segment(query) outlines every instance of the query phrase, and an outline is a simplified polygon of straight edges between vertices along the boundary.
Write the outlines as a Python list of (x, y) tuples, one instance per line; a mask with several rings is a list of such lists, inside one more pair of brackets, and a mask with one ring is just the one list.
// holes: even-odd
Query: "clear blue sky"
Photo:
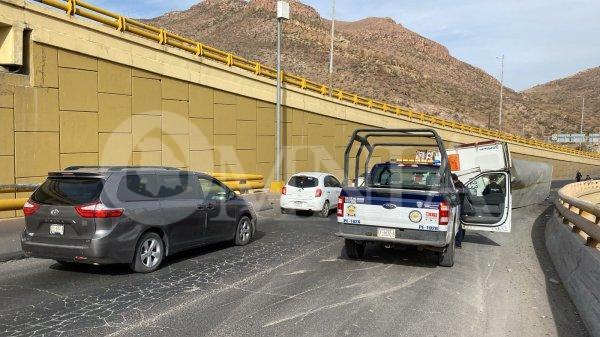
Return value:
[[(337, 0), (337, 18), (344, 20), (357, 20), (368, 16), (389, 17), (408, 28), (448, 47), (452, 55), (484, 70), (493, 76), (500, 77), (500, 64), (496, 57), (505, 54), (505, 84), (517, 91), (555, 79), (567, 76), (588, 68), (600, 66), (600, 0), (399, 0)], [(163, 0), (89, 0), (91, 2), (133, 17), (154, 17), (168, 11), (186, 9), (200, 0), (167, 1)], [(331, 0), (301, 0), (315, 8), (325, 17), (331, 17)]]

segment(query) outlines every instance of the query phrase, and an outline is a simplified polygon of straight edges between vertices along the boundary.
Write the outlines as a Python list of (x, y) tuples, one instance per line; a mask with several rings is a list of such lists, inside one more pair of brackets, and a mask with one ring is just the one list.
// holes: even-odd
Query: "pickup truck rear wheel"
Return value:
[(345, 246), (346, 252), (349, 258), (354, 259), (359, 259), (364, 257), (364, 255), (366, 244), (363, 242), (359, 242), (354, 240), (346, 239), (345, 242)]
[(454, 265), (455, 247), (455, 238), (454, 235), (450, 243), (443, 251), (438, 253), (438, 265), (445, 267), (451, 267)]

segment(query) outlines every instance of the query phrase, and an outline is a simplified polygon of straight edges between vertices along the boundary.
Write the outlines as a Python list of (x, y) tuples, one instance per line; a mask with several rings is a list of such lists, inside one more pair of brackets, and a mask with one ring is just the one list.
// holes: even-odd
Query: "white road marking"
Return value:
[(124, 327), (119, 330), (107, 335), (108, 336), (118, 336), (137, 328), (154, 324), (157, 321), (162, 318), (183, 310), (201, 301), (203, 301), (212, 296), (220, 294), (231, 289), (238, 289), (240, 285), (248, 282), (260, 277), (268, 274), (277, 269), (316, 253), (339, 243), (338, 241), (333, 241), (328, 244), (317, 249), (309, 251), (305, 253), (271, 268), (268, 268), (262, 271), (247, 277), (230, 285), (225, 286), (209, 292), (190, 301), (184, 302), (165, 311), (146, 319), (143, 319), (137, 322)]
[(305, 311), (270, 322), (262, 326), (264, 327), (268, 327), (280, 324), (297, 318), (304, 317), (311, 314), (317, 313), (322, 311), (339, 307), (351, 304), (355, 302), (388, 294), (409, 286), (428, 276), (434, 272), (430, 272), (430, 273), (416, 277), (414, 277), (394, 287), (377, 291), (369, 292), (357, 295), (345, 301), (337, 302), (332, 304), (326, 305), (313, 309)]

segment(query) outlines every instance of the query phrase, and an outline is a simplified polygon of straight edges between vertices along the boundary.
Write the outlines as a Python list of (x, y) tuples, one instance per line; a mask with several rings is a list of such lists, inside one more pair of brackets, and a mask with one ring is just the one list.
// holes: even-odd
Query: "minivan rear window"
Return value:
[(49, 178), (32, 194), (31, 199), (37, 203), (51, 205), (79, 205), (91, 203), (98, 200), (103, 187), (103, 182), (101, 179), (79, 178)]
[(317, 187), (318, 185), (318, 179), (314, 177), (306, 176), (299, 175), (299, 176), (292, 176), (287, 184), (293, 187), (304, 188), (308, 188)]
[(181, 200), (192, 199), (198, 199), (202, 195), (200, 190), (198, 181), (195, 176), (188, 174), (170, 174), (166, 175), (158, 175), (159, 187), (159, 198), (177, 199)]
[(130, 173), (123, 177), (119, 183), (119, 186), (117, 192), (117, 197), (119, 201), (128, 202), (147, 201), (152, 200), (157, 197), (158, 191), (156, 174)]

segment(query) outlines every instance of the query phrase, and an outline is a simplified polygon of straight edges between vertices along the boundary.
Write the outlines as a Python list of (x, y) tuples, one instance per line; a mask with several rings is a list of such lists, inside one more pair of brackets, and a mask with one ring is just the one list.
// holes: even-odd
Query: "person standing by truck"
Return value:
[[(456, 174), (451, 174), (452, 180), (455, 188), (457, 192), (460, 205), (464, 204), (463, 202), (465, 198), (466, 193), (466, 189), (465, 185), (461, 182)], [(465, 236), (466, 232), (464, 228), (459, 223), (459, 229), (457, 230), (455, 242), (456, 247), (461, 248), (462, 246), (462, 242)], [(460, 211), (462, 216), (463, 209), (462, 206)]]

